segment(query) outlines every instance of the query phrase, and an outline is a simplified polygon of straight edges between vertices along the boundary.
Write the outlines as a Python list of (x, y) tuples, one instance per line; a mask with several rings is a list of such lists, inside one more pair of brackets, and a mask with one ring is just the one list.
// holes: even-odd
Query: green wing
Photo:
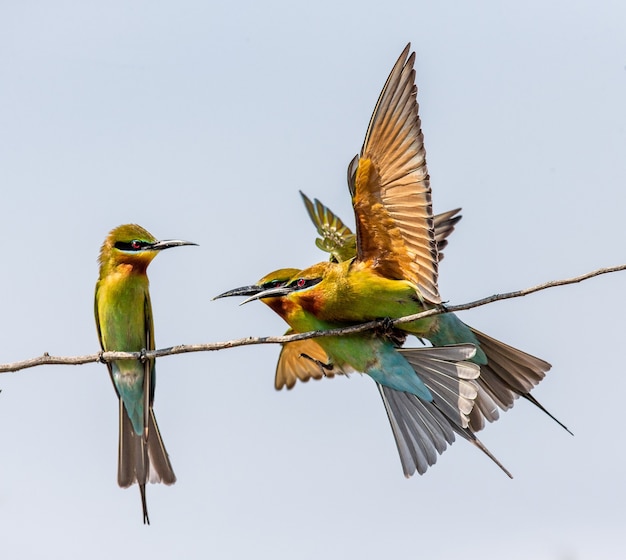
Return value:
[(321, 238), (315, 240), (317, 248), (329, 253), (331, 262), (341, 262), (352, 259), (356, 254), (356, 238), (352, 231), (331, 210), (316, 199), (312, 202), (304, 193), (300, 192), (304, 202), (306, 209)]
[[(316, 246), (323, 251), (330, 253), (330, 260), (334, 262), (341, 262), (352, 259), (356, 254), (356, 238), (352, 231), (342, 221), (339, 217), (317, 199), (312, 202), (305, 194), (300, 191), (307, 211), (321, 238), (316, 239)], [(443, 258), (443, 250), (447, 245), (448, 241), (447, 237), (454, 231), (455, 226), (462, 217), (459, 213), (461, 209), (457, 208), (434, 216), (433, 221), (435, 238), (440, 262)], [(351, 180), (353, 160), (348, 169), (348, 182), (350, 187)]]

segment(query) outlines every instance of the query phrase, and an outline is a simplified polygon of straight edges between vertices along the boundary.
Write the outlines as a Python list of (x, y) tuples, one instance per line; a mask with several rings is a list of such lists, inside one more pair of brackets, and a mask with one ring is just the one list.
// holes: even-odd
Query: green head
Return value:
[(327, 272), (334, 264), (328, 261), (322, 262), (300, 271), (293, 269), (284, 269), (284, 271), (288, 271), (292, 274), (288, 279), (277, 282), (277, 273), (282, 271), (277, 271), (265, 277), (261, 282), (265, 281), (262, 285), (264, 289), (257, 289), (256, 291), (240, 295), (251, 295), (242, 304), (258, 299), (271, 298), (276, 298), (293, 295), (296, 299), (301, 295), (306, 294), (312, 287), (317, 285), (324, 279)]
[(272, 272), (262, 278), (255, 284), (241, 287), (230, 290), (212, 298), (217, 299), (225, 297), (238, 296), (252, 296), (273, 288), (278, 288), (287, 284), (293, 277), (299, 273), (299, 269), (291, 268), (284, 268)]
[(121, 266), (127, 267), (138, 272), (144, 272), (159, 251), (173, 247), (198, 244), (180, 240), (167, 240), (159, 241), (145, 229), (135, 224), (126, 224), (117, 227), (110, 232), (101, 247), (99, 258), (101, 277), (111, 270)]
[(249, 296), (242, 304), (258, 299), (268, 306), (299, 332), (304, 332), (318, 327), (314, 320), (317, 307), (322, 304), (325, 298), (324, 289), (320, 289), (322, 281), (328, 268), (339, 265), (326, 261), (303, 270), (293, 269), (282, 269), (272, 272), (261, 279), (257, 284), (234, 289), (224, 293), (216, 297), (225, 297), (234, 295)]

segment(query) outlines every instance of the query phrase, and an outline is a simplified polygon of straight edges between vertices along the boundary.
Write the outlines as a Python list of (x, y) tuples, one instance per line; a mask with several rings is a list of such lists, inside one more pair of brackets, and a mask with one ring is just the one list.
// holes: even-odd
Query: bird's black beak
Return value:
[(263, 291), (262, 287), (258, 285), (251, 285), (249, 286), (245, 286), (233, 289), (225, 292), (212, 298), (214, 300), (226, 297), (237, 296), (247, 296), (254, 295)]
[(243, 305), (249, 302), (259, 299), (276, 297), (280, 297), (289, 294), (292, 290), (287, 286), (283, 286), (279, 287), (275, 287), (264, 290), (259, 290), (255, 293), (239, 304)]
[(174, 247), (185, 246), (197, 246), (198, 244), (193, 242), (181, 240), (163, 240), (161, 241), (157, 241), (145, 248), (150, 249), (148, 250), (158, 251)]

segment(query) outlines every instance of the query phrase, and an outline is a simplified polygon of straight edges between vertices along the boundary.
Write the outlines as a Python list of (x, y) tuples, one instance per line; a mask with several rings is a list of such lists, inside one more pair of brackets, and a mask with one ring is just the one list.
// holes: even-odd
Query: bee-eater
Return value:
[[(316, 199), (312, 202), (301, 192), (308, 213), (321, 237), (315, 240), (317, 247), (329, 253), (331, 262), (341, 262), (353, 259), (356, 255), (356, 237), (337, 215)], [(292, 384), (288, 388), (293, 387), (296, 378), (305, 381), (313, 377), (320, 379), (319, 369), (315, 370), (317, 375), (312, 375), (311, 366), (296, 360), (289, 354), (298, 350), (287, 345), (281, 353), (276, 375), (277, 389), (279, 379), (289, 380)], [(460, 219), (460, 208), (433, 216), (434, 234), (439, 263), (444, 259), (443, 249), (448, 245), (448, 237)], [(513, 399), (521, 396), (532, 403), (554, 420), (566, 430), (571, 433), (567, 427), (555, 417), (529, 393), (521, 391), (518, 387), (510, 387)], [(488, 410), (494, 410), (493, 414), (484, 416), (493, 421), (498, 418), (495, 402), (491, 402), (489, 394), (484, 394), (482, 384), (487, 381), (483, 379), (478, 385), (482, 395), (478, 400), (478, 405)], [(491, 341), (513, 352), (521, 352), (520, 357), (535, 358), (480, 333), (484, 340), (483, 346)], [(497, 386), (500, 381), (507, 383), (505, 365), (494, 366), (502, 379), (494, 379), (493, 374), (491, 384)], [(354, 193), (354, 174), (350, 171), (358, 157), (350, 163), (348, 175), (350, 190)], [(249, 295), (260, 292), (262, 288), (278, 287), (278, 283), (276, 281), (258, 286), (258, 291), (250, 290)], [(478, 429), (484, 424), (477, 409), (473, 428)], [(290, 359), (284, 366), (280, 363), (283, 356)], [(279, 284), (284, 286), (288, 283), (286, 278)], [(505, 409), (513, 405), (512, 401)], [(499, 353), (494, 348), (494, 354)], [(494, 363), (495, 356), (491, 356)]]
[[(99, 257), (100, 270), (95, 292), (95, 321), (102, 351), (118, 351), (139, 352), (155, 349), (153, 320), (146, 269), (159, 251), (173, 247), (196, 244), (187, 241), (175, 240), (159, 241), (142, 227), (134, 224), (118, 226), (110, 232), (102, 245)], [(149, 524), (145, 488), (146, 482), (172, 484), (177, 481), (159, 431), (153, 409), (155, 382), (155, 359), (147, 359), (142, 361), (120, 360), (106, 363), (119, 400), (119, 439), (118, 484), (125, 488), (137, 482), (140, 490), (144, 523)]]
[[(453, 441), (455, 432), (484, 451), (509, 477), (510, 474), (469, 429), (469, 416), (479, 391), (476, 382), (480, 371), (478, 366), (468, 361), (475, 353), (475, 347), (469, 344), (451, 345), (439, 348), (399, 349), (395, 333), (360, 333), (358, 334), (316, 338), (288, 343), (282, 349), (276, 376), (276, 389), (283, 383), (293, 386), (296, 377), (306, 381), (311, 377), (332, 376), (336, 373), (345, 374), (355, 371), (365, 373), (374, 379), (384, 404), (397, 446), (405, 476), (409, 477), (416, 472), (422, 474)], [(264, 297), (263, 302), (269, 306), (292, 327), (287, 333), (327, 330), (341, 326), (320, 321), (311, 313), (282, 297)], [(285, 285), (284, 277), (294, 269), (282, 269), (267, 276), (254, 285), (232, 290), (216, 297), (256, 294), (282, 290)], [(258, 286), (273, 286), (261, 292)], [(301, 273), (295, 270), (295, 276), (300, 277)]]
[[(373, 337), (367, 334), (340, 338), (308, 339), (287, 343), (282, 346), (275, 375), (275, 389), (292, 388), (297, 380), (305, 381), (363, 370), (375, 379), (391, 425), (405, 476), (411, 476), (416, 471), (422, 474), (454, 440), (453, 431), (467, 439), (483, 451), (502, 468), (507, 475), (512, 476), (469, 430), (466, 416), (478, 391), (476, 384), (466, 381), (478, 376), (479, 368), (470, 369), (465, 361), (474, 354), (474, 348), (468, 345), (433, 349), (404, 349), (394, 352), (393, 347), (402, 345), (406, 335), (397, 330), (382, 337)], [(316, 240), (317, 247), (331, 253), (331, 261), (340, 262), (346, 257), (353, 258), (356, 251), (353, 234), (333, 212), (317, 200), (313, 203), (301, 193), (310, 216), (322, 238)], [(299, 277), (300, 271), (290, 268), (274, 271), (254, 284), (225, 292), (214, 299), (232, 296), (249, 296), (287, 285), (291, 279)], [(296, 328), (288, 329), (287, 334), (331, 327), (317, 323), (296, 307), (289, 310), (282, 309), (282, 301), (272, 298), (262, 300)], [(459, 208), (434, 217), (436, 243), (440, 250), (446, 246), (448, 236), (462, 216), (458, 216)], [(409, 379), (413, 384), (404, 390), (396, 390), (398, 379)], [(436, 394), (437, 400), (429, 401), (429, 397)], [(461, 383), (457, 376), (462, 376), (466, 380)], [(387, 379), (387, 372), (396, 379)], [(376, 371), (376, 361), (381, 371)], [(440, 412), (439, 405), (446, 411)]]
[[(414, 62), (415, 56), (407, 45), (391, 72), (375, 107), (360, 154), (350, 165), (348, 175), (356, 221), (356, 256), (337, 262), (323, 262), (302, 271), (286, 285), (268, 289), (249, 298), (280, 298), (285, 300), (283, 307), (300, 308), (320, 321), (334, 326), (361, 323), (380, 318), (400, 318), (442, 305), (437, 285), (439, 260), (433, 220), (430, 188), (416, 94)], [(546, 362), (494, 339), (468, 326), (452, 312), (397, 326), (403, 332), (427, 339), (436, 347), (467, 342), (478, 347), (473, 361), (481, 366), (481, 375), (477, 381), (479, 390), (471, 415), (470, 427), (474, 432), (483, 429), (485, 420), (493, 421), (498, 418), (498, 407), (506, 411), (518, 396), (523, 396), (545, 411), (529, 392), (541, 381), (551, 366)]]
[[(330, 360), (314, 338), (282, 344), (275, 375), (275, 387), (277, 391), (283, 388), (292, 389), (298, 379), (304, 383), (311, 379), (331, 378), (335, 375), (350, 373), (336, 366), (332, 368), (324, 368), (319, 364), (327, 364)], [(341, 262), (354, 258), (356, 254), (356, 238), (348, 226), (329, 208), (316, 199), (312, 201), (301, 191), (301, 196), (311, 219), (321, 237), (315, 240), (316, 246), (329, 254), (332, 262)], [(218, 295), (214, 299), (232, 296), (251, 296), (264, 290), (284, 286), (300, 271), (294, 267), (273, 271), (253, 285), (241, 287)], [(462, 217), (457, 213), (462, 209), (458, 208), (435, 216), (433, 220), (439, 260), (443, 259), (443, 250), (448, 244), (447, 238), (453, 231), (455, 226)], [(400, 330), (393, 333), (397, 337), (404, 337)], [(294, 330), (290, 329), (285, 334), (294, 334)]]

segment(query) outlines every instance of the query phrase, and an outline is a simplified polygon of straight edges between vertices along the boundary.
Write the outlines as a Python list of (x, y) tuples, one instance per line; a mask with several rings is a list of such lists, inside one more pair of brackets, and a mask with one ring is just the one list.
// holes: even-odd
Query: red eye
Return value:
[(300, 288), (304, 287), (306, 283), (306, 280), (301, 278), (297, 280), (297, 287)]
[(134, 249), (140, 249), (141, 245), (140, 241), (136, 240), (133, 240), (131, 243), (131, 247)]

